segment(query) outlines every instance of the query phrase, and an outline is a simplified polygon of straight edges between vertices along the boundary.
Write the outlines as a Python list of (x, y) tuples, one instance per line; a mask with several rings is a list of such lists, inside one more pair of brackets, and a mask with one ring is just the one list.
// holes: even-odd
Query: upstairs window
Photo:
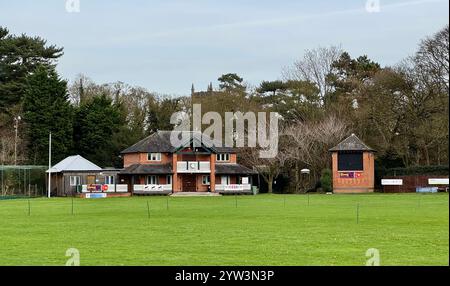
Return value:
[(161, 161), (161, 153), (148, 153), (148, 160), (151, 161)]
[(220, 154), (217, 154), (216, 156), (216, 160), (219, 162), (229, 161), (230, 159), (230, 154), (224, 153)]

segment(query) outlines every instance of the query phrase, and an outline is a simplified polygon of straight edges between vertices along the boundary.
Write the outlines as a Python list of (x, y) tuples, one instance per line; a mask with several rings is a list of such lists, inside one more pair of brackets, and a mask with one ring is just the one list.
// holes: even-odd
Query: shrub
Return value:
[(332, 192), (332, 173), (330, 169), (323, 169), (321, 175), (320, 181), (322, 190), (325, 192)]

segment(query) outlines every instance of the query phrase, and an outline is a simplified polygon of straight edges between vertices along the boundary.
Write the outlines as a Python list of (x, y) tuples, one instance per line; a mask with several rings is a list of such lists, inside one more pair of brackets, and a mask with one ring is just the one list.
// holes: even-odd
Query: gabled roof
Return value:
[(375, 151), (375, 150), (368, 146), (359, 139), (355, 134), (351, 134), (350, 136), (345, 139), (337, 145), (329, 150), (329, 151), (333, 152), (342, 151), (371, 151), (371, 152)]
[[(54, 173), (62, 172), (67, 171), (100, 171), (103, 169), (86, 159), (79, 155), (73, 155), (75, 156), (70, 156), (64, 159), (52, 167), (51, 168), (51, 172)], [(50, 170), (45, 171), (48, 173), (49, 171)]]
[(166, 153), (172, 153), (176, 152), (180, 148), (189, 145), (191, 141), (201, 142), (204, 146), (210, 149), (216, 153), (231, 153), (235, 152), (233, 148), (221, 147), (217, 147), (219, 146), (218, 142), (214, 141), (209, 137), (204, 135), (200, 132), (188, 131), (182, 131), (188, 133), (189, 133), (189, 139), (183, 142), (177, 146), (173, 146), (170, 139), (172, 131), (158, 131), (154, 133), (138, 142), (122, 151), (121, 154), (132, 153), (147, 153), (151, 152)]

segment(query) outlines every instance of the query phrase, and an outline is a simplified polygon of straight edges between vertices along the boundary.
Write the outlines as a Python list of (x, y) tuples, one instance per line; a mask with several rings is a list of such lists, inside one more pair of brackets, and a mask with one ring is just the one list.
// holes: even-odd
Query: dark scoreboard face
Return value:
[(338, 171), (362, 171), (363, 169), (363, 153), (361, 152), (339, 152), (338, 155)]

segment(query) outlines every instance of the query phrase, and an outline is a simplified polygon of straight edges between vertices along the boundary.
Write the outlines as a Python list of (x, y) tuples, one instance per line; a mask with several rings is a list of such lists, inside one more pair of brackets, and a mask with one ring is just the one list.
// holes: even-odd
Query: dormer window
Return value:
[(148, 153), (148, 161), (161, 161), (161, 153)]
[(219, 162), (225, 162), (230, 160), (230, 154), (226, 153), (221, 153), (223, 154), (217, 154), (216, 156), (216, 160)]

